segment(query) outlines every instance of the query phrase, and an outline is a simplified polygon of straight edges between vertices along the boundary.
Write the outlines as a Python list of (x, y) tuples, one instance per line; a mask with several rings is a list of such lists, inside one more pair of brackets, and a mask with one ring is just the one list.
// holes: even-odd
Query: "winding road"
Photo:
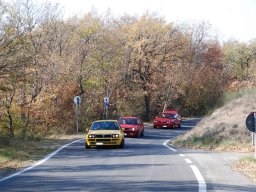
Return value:
[[(243, 186), (244, 183), (224, 186), (218, 188), (218, 183), (213, 183), (214, 178), (207, 174), (207, 166), (199, 164), (201, 159), (205, 160), (206, 157), (201, 157), (198, 160), (195, 152), (180, 149), (176, 149), (167, 145), (167, 141), (193, 128), (200, 119), (192, 119), (184, 121), (181, 128), (173, 129), (154, 129), (149, 125), (145, 126), (145, 136), (140, 138), (126, 138), (126, 145), (124, 149), (112, 149), (106, 148), (85, 150), (84, 145), (84, 140), (80, 140), (67, 145), (50, 155), (45, 159), (30, 167), (6, 178), (0, 179), (0, 191), (64, 191), (105, 191), (107, 192), (120, 191), (197, 191), (201, 192), (208, 191), (232, 191), (237, 189), (240, 191), (256, 191), (255, 186), (245, 179), (246, 183), (246, 187)], [(240, 174), (239, 177), (244, 177)]]

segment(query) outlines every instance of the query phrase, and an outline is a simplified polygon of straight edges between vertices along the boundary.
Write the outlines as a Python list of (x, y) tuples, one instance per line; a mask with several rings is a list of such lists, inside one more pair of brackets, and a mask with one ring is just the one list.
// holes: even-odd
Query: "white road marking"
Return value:
[(198, 181), (199, 187), (199, 192), (206, 192), (206, 184), (203, 177), (200, 172), (198, 168), (194, 165), (190, 165), (190, 166), (194, 173)]
[(176, 152), (177, 150), (169, 146), (168, 147), (168, 142), (171, 140), (168, 140), (164, 142), (163, 145), (173, 151)]
[(185, 160), (188, 164), (192, 164), (192, 161), (189, 159), (185, 158)]
[(63, 149), (70, 145), (79, 141), (84, 140), (84, 138), (77, 140), (67, 144), (61, 147), (55, 151), (46, 156), (44, 159), (40, 160), (31, 166), (24, 169), (20, 171), (10, 175), (2, 179), (0, 179), (0, 183), (1, 182), (14, 177), (19, 175), (36, 167), (40, 165), (48, 160), (59, 152)]
[[(206, 184), (203, 177), (198, 168), (194, 165), (190, 165), (191, 168), (193, 172), (197, 179), (199, 187), (198, 192), (204, 192), (208, 191), (206, 189)], [(168, 140), (164, 142), (163, 145), (171, 150), (175, 152), (177, 152), (177, 150), (167, 145), (170, 140)], [(192, 161), (191, 160), (186, 158), (185, 160), (188, 164), (192, 164)], [(184, 157), (186, 156), (182, 154), (178, 154), (180, 155), (179, 156)]]

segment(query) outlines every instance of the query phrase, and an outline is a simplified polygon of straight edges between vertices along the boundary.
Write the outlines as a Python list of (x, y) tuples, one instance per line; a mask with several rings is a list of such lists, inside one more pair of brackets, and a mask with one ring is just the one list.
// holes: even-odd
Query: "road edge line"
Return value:
[(0, 178), (0, 182), (2, 182), (9, 179), (19, 175), (32, 169), (42, 164), (48, 160), (59, 152), (63, 149), (72, 144), (80, 141), (84, 139), (84, 138), (80, 139), (79, 139), (71, 142), (62, 146), (53, 152), (49, 154), (44, 158), (38, 161), (31, 166), (23, 169), (22, 170), (12, 174), (8, 176), (1, 179)]
[(168, 140), (164, 142), (163, 145), (171, 150), (175, 152), (177, 152), (177, 150), (169, 146), (168, 143), (170, 140)]
[(205, 181), (198, 168), (196, 168), (198, 167), (194, 165), (190, 165), (190, 166), (194, 173), (198, 181), (199, 186), (199, 190), (197, 191), (202, 192), (206, 192), (206, 185)]
[[(207, 190), (205, 181), (202, 175), (197, 167), (198, 166), (192, 165), (190, 165), (190, 167), (192, 170), (194, 174), (195, 175), (198, 182), (198, 192), (206, 192)], [(171, 150), (175, 152), (177, 152), (177, 150), (169, 146), (168, 145), (168, 144), (171, 139), (170, 139), (166, 141), (162, 144), (166, 147)], [(184, 155), (183, 155), (184, 157), (186, 156)], [(181, 155), (180, 153), (179, 155)]]

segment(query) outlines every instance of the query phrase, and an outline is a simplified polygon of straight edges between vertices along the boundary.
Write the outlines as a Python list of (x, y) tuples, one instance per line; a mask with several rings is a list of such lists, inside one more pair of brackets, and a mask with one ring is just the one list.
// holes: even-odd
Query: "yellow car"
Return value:
[(85, 149), (89, 149), (93, 146), (117, 146), (121, 148), (123, 148), (125, 143), (124, 133), (122, 129), (116, 120), (100, 120), (92, 123), (91, 127), (87, 130), (86, 129), (85, 144)]

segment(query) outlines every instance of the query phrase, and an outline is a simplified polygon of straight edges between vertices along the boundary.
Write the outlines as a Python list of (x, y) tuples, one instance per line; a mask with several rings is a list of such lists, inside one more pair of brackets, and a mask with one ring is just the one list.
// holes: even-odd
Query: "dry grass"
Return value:
[[(197, 148), (209, 150), (220, 151), (250, 152), (254, 152), (254, 148), (251, 143), (251, 132), (247, 130), (245, 123), (246, 118), (249, 113), (256, 110), (256, 99), (255, 94), (246, 94), (244, 95), (240, 95), (241, 97), (233, 100), (229, 102), (224, 106), (214, 111), (210, 116), (203, 118), (201, 122), (192, 130), (184, 135), (177, 138), (177, 139), (171, 143), (182, 147)], [(256, 182), (256, 159), (252, 157), (246, 157), (235, 163), (234, 168), (239, 171), (243, 173)]]
[(0, 177), (6, 176), (7, 175), (16, 170), (29, 165), (34, 162), (42, 158), (51, 152), (58, 148), (64, 144), (77, 139), (82, 138), (85, 136), (82, 134), (78, 135), (66, 135), (58, 136), (58, 135), (47, 137), (49, 138), (44, 138), (39, 141), (27, 141), (16, 139), (12, 140), (9, 144), (8, 146), (4, 146), (0, 147)]
[(243, 158), (239, 161), (234, 164), (234, 168), (236, 171), (240, 171), (241, 172), (248, 177), (254, 182), (256, 182), (256, 158), (255, 158), (251, 156), (249, 157), (247, 157)]
[(256, 97), (252, 97), (248, 95), (232, 101), (226, 105), (218, 109), (208, 117), (203, 118), (203, 120), (191, 131), (182, 136), (179, 137), (172, 143), (179, 146), (208, 149), (220, 151), (231, 151), (252, 152), (253, 148), (250, 143), (251, 143), (251, 133), (247, 129), (245, 123), (246, 118), (249, 113), (256, 110)]

